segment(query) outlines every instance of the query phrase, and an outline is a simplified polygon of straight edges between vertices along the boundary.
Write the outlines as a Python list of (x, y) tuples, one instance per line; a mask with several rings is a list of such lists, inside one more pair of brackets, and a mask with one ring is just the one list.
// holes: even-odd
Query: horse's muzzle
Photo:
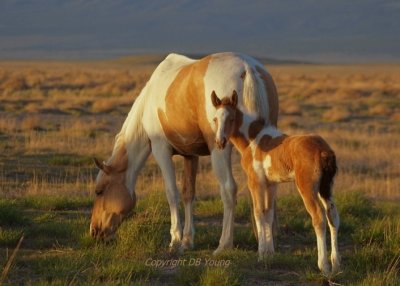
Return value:
[(114, 240), (115, 238), (116, 237), (114, 232), (110, 232), (98, 229), (99, 228), (92, 228), (91, 226), (90, 230), (90, 234), (93, 239), (98, 240), (105, 242), (108, 242)]

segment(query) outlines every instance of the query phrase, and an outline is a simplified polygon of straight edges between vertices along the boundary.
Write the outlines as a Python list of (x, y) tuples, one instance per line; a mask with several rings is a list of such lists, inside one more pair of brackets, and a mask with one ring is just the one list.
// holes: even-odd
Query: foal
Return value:
[(241, 164), (247, 176), (249, 188), (253, 203), (253, 209), (258, 235), (258, 247), (259, 259), (263, 258), (266, 254), (274, 252), (272, 230), (276, 184), (282, 182), (295, 181), (298, 190), (303, 200), (305, 206), (312, 219), (312, 223), (317, 237), (318, 261), (318, 266), (324, 274), (328, 274), (330, 268), (328, 263), (326, 241), (326, 215), (331, 233), (331, 253), (332, 273), (338, 272), (339, 266), (339, 257), (337, 241), (337, 234), (339, 226), (339, 215), (332, 198), (331, 187), (337, 170), (335, 154), (326, 142), (319, 135), (304, 135), (288, 136), (281, 133), (274, 127), (269, 125), (264, 125), (264, 120), (244, 114), (237, 108), (238, 98), (236, 91), (233, 91), (232, 98), (219, 99), (214, 91), (211, 96), (213, 105), (216, 109), (214, 120), (216, 129), (216, 143), (219, 148), (224, 148), (228, 139), (232, 142), (241, 154)]

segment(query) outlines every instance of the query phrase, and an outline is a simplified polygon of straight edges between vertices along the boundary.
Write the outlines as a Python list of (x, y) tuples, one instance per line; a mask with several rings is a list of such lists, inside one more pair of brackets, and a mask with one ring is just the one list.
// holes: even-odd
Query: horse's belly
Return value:
[(175, 114), (175, 118), (170, 118), (171, 116), (167, 117), (166, 113), (162, 110), (158, 108), (158, 117), (164, 134), (166, 138), (173, 148), (177, 154), (186, 155), (196, 155), (200, 156), (209, 155), (210, 153), (207, 143), (197, 123), (189, 118), (185, 118), (183, 115), (180, 119), (178, 113)]
[(183, 146), (182, 145), (178, 146), (171, 143), (171, 146), (172, 144), (174, 150), (174, 154), (176, 154), (186, 156), (205, 156), (210, 155), (210, 152), (208, 147), (206, 143), (195, 143)]

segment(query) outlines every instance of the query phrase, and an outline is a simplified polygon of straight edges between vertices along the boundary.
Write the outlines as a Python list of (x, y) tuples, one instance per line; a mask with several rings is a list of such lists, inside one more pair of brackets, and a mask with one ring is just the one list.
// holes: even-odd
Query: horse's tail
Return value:
[(279, 106), (278, 105), (278, 101), (276, 88), (272, 78), (266, 70), (260, 66), (252, 67), (247, 63), (245, 66), (245, 73), (243, 93), (243, 103), (247, 112), (255, 114), (263, 118), (268, 122), (276, 126)]
[(336, 159), (335, 153), (333, 151), (329, 150), (330, 151), (322, 151), (321, 154), (321, 167), (322, 171), (320, 180), (319, 191), (320, 196), (326, 200), (330, 200), (332, 195), (332, 186), (334, 178), (337, 172), (337, 168)]
[(249, 65), (245, 65), (245, 74), (243, 92), (243, 103), (248, 112), (256, 114), (268, 120), (269, 109), (266, 90), (264, 87), (264, 84), (260, 77), (256, 76), (255, 71)]

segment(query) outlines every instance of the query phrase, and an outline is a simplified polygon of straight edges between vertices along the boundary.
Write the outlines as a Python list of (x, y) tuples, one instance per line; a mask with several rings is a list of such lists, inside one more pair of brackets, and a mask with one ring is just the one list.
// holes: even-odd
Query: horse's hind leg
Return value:
[(329, 274), (329, 267), (327, 255), (326, 238), (326, 226), (325, 215), (324, 210), (319, 203), (318, 198), (318, 183), (311, 179), (312, 175), (308, 176), (305, 174), (296, 176), (296, 182), (298, 190), (302, 197), (305, 206), (312, 219), (312, 223), (316, 234), (317, 239), (318, 259), (318, 266), (321, 271), (325, 274)]
[(234, 209), (236, 202), (236, 198), (237, 186), (234, 180), (232, 172), (231, 161), (231, 156), (232, 146), (229, 144), (226, 148), (222, 150), (218, 150), (214, 149), (211, 154), (212, 160), (212, 164), (214, 172), (217, 178), (220, 185), (220, 190), (223, 203), (224, 207), (223, 222), (222, 233), (220, 239), (218, 248), (214, 252), (214, 254), (218, 254), (221, 250), (232, 248), (233, 246), (233, 233), (234, 213)]
[(179, 214), (179, 210), (178, 206), (179, 200), (179, 192), (176, 183), (175, 168), (174, 164), (172, 160), (172, 151), (170, 147), (164, 142), (156, 142), (152, 141), (152, 152), (161, 170), (165, 184), (166, 192), (171, 214), (171, 226), (170, 231), (171, 237), (170, 248), (174, 248), (180, 247), (182, 235), (181, 230), (181, 224)]
[(320, 199), (326, 211), (326, 214), (331, 235), (331, 257), (332, 269), (332, 273), (336, 273), (339, 271), (340, 263), (340, 257), (338, 247), (338, 233), (340, 221), (338, 211), (336, 206), (333, 201), (332, 197), (328, 199), (322, 198), (320, 195)]
[(193, 211), (193, 203), (195, 195), (195, 187), (197, 171), (199, 159), (197, 156), (192, 156), (190, 157), (184, 157), (184, 168), (183, 181), (182, 196), (184, 205), (185, 213), (185, 220), (183, 232), (182, 248), (183, 250), (193, 248), (194, 242), (194, 236)]

